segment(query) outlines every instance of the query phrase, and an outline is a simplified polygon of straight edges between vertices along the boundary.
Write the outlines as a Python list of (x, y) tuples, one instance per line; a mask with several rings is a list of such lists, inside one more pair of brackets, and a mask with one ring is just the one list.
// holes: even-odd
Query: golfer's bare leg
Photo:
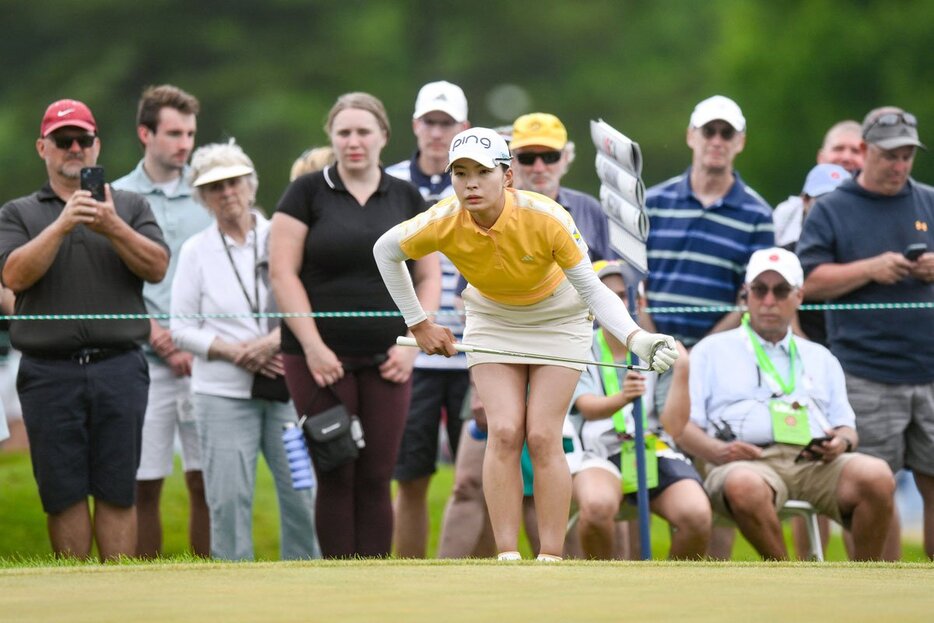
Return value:
[(914, 479), (922, 498), (923, 504), (923, 538), (925, 553), (929, 558), (934, 559), (934, 476), (924, 474), (914, 471)]
[(87, 500), (83, 500), (69, 507), (62, 512), (48, 515), (47, 520), (48, 531), (53, 552), (56, 557), (71, 557), (84, 559), (90, 556), (92, 544), (92, 533), (90, 513)]
[(429, 523), (427, 496), (431, 475), (406, 481), (397, 481), (398, 488), (394, 506), (394, 532), (393, 539), (397, 556), (405, 558), (425, 558), (426, 554)]
[(616, 550), (616, 531), (615, 520), (622, 498), (622, 490), (620, 480), (613, 474), (601, 468), (590, 468), (577, 473), (573, 480), (573, 493), (579, 508), (578, 530), (584, 558), (609, 560), (613, 558)]
[(851, 527), (854, 543), (853, 560), (882, 560), (884, 547), (893, 513), (895, 484), (894, 478), (887, 464), (879, 459), (867, 456), (857, 456), (844, 466), (837, 487), (837, 500), (842, 515), (851, 515)]
[(528, 379), (528, 366), (508, 364), (483, 363), (472, 367), (471, 373), (480, 399), (484, 406), (488, 423), (488, 437), (483, 468), (483, 487), (498, 552), (517, 551), (521, 510), (522, 488), (520, 465), (520, 455), (525, 436), (526, 394)]
[(541, 544), (540, 554), (562, 556), (571, 496), (571, 476), (562, 443), (562, 427), (573, 392), (581, 373), (565, 366), (531, 366), (529, 400), (526, 422), (527, 439), (534, 472), (534, 494)]
[[(195, 555), (206, 558), (210, 556), (210, 514), (206, 499), (203, 472), (199, 470), (185, 472), (185, 480), (189, 497), (189, 540), (192, 551)], [(139, 508), (136, 513), (139, 517)]]
[(160, 555), (162, 551), (162, 539), (163, 535), (160, 512), (160, 505), (161, 493), (164, 481), (163, 479), (154, 479), (152, 480), (137, 480), (136, 484), (138, 535), (136, 551), (136, 556), (144, 558), (154, 558)]
[(774, 507), (774, 491), (759, 474), (749, 469), (735, 469), (729, 473), (724, 484), (724, 494), (736, 524), (745, 537), (764, 559), (784, 560), (788, 558), (787, 550), (784, 540), (781, 525)]
[(95, 499), (94, 510), (94, 533), (101, 561), (112, 560), (122, 556), (133, 557), (136, 551), (137, 535), (136, 509), (134, 505), (128, 508), (114, 506), (105, 502)]
[(676, 482), (668, 487), (650, 503), (651, 510), (666, 520), (671, 528), (671, 542), (669, 559), (698, 559), (706, 555), (711, 533), (712, 513), (708, 498), (703, 489), (696, 481), (687, 479)]
[[(455, 478), (454, 485), (445, 510), (439, 542), (438, 558), (464, 558), (476, 553), (478, 545), (482, 542), (484, 532), (489, 532), (489, 519), (483, 494), (482, 473), (486, 441), (473, 439), (469, 433), (469, 427), (465, 425), (462, 429), (455, 466)], [(487, 555), (495, 554), (495, 547), (489, 546), (484, 549)]]
[(718, 560), (730, 560), (732, 557), (732, 552), (735, 541), (736, 534), (736, 529), (732, 526), (715, 524), (711, 529), (710, 543), (708, 547), (708, 556), (713, 559)]

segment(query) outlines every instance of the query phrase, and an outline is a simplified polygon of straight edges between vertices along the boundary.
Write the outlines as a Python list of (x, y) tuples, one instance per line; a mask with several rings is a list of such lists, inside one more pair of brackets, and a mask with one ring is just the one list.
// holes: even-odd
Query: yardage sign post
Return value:
[[(601, 183), (600, 192), (601, 205), (608, 218), (609, 244), (637, 274), (640, 280), (648, 273), (646, 245), (649, 223), (644, 207), (644, 185), (641, 179), (642, 163), (641, 151), (638, 145), (603, 121), (591, 121), (591, 136), (597, 150), (595, 165)], [(645, 433), (642, 412), (642, 401), (639, 397), (633, 402), (634, 436), (638, 486), (637, 493), (641, 554), (643, 560), (651, 559), (651, 551), (649, 503), (646, 475)], [(637, 315), (637, 290), (634, 284), (628, 284), (629, 307), (634, 317)]]

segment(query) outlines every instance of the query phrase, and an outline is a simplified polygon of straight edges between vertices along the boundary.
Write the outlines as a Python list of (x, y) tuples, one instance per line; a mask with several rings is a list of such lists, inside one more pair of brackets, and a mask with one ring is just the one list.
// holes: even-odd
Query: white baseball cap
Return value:
[(420, 89), (416, 101), (413, 119), (418, 119), (430, 112), (439, 111), (448, 114), (458, 123), (466, 121), (468, 117), (468, 107), (467, 100), (463, 91), (459, 86), (446, 81), (439, 81), (426, 84)]
[(690, 117), (690, 127), (699, 128), (714, 120), (722, 120), (728, 123), (738, 132), (744, 132), (746, 128), (746, 121), (739, 106), (730, 98), (720, 95), (715, 95), (697, 104)]
[(463, 131), (457, 134), (452, 141), (449, 152), (448, 170), (458, 159), (467, 158), (473, 160), (486, 167), (491, 169), (500, 164), (509, 164), (512, 158), (506, 141), (497, 131), (488, 128), (474, 127)]
[(751, 256), (747, 265), (745, 283), (750, 284), (761, 274), (768, 271), (774, 271), (780, 274), (788, 284), (794, 287), (801, 287), (804, 281), (803, 270), (799, 260), (794, 253), (778, 247), (757, 250)]

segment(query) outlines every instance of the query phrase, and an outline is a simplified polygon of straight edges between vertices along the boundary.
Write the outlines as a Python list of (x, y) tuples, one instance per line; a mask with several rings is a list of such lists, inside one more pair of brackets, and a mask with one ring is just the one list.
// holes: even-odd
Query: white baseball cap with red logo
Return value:
[(791, 287), (802, 287), (804, 279), (802, 266), (794, 253), (778, 247), (767, 249), (761, 249), (753, 253), (748, 262), (745, 278), (745, 283), (750, 284), (761, 274), (770, 270), (779, 273)]

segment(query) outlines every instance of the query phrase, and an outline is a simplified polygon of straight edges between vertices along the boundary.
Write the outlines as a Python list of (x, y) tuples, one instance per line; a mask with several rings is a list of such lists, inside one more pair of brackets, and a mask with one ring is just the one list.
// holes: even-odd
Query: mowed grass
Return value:
[(929, 621), (934, 566), (924, 564), (774, 563), (592, 563), (568, 561), (558, 564), (476, 561), (389, 561), (217, 564), (209, 563), (120, 565), (2, 569), (0, 573), (0, 617), (5, 621), (69, 620), (73, 623), (111, 621), (328, 621), (352, 622), (403, 621), (407, 623), (497, 621), (505, 622), (690, 620), (695, 621), (792, 621), (803, 617), (847, 621)]
[[(46, 519), (41, 509), (28, 453), (24, 452), (0, 453), (0, 567), (15, 565), (22, 560), (49, 560), (50, 550), (46, 528)], [(260, 459), (257, 472), (257, 484), (254, 501), (254, 541), (256, 560), (261, 561), (277, 561), (279, 557), (279, 519), (277, 503), (271, 475), (264, 462)], [(184, 557), (187, 553), (187, 497), (180, 465), (177, 461), (174, 473), (166, 481), (163, 494), (164, 555), (169, 558)], [(453, 468), (449, 465), (440, 465), (429, 490), (430, 529), (428, 552), (429, 559), (436, 555), (444, 508), (453, 484)], [(653, 557), (660, 560), (667, 554), (669, 543), (667, 524), (658, 518), (653, 518), (651, 532)], [(736, 561), (759, 561), (758, 555), (741, 536), (737, 536), (732, 559)], [(920, 542), (905, 539), (902, 560), (912, 562), (926, 560)], [(846, 557), (841, 537), (834, 533), (829, 543), (827, 557), (828, 561), (845, 561)], [(524, 537), (520, 541), (520, 551), (529, 558), (532, 552)], [(790, 531), (786, 529), (787, 540), (790, 544)]]

